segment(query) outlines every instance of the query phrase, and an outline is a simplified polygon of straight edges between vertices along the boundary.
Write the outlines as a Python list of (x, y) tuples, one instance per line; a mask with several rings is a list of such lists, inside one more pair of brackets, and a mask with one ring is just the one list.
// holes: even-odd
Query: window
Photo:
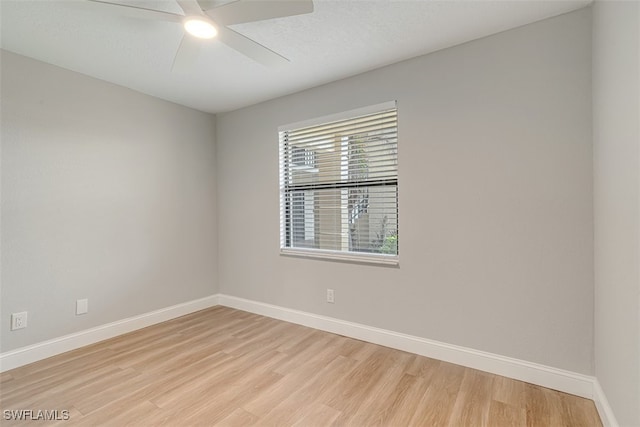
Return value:
[(285, 254), (396, 264), (398, 260), (398, 189), (397, 166), (397, 111), (395, 101), (315, 120), (281, 127), (279, 131), (280, 163), (281, 252)]

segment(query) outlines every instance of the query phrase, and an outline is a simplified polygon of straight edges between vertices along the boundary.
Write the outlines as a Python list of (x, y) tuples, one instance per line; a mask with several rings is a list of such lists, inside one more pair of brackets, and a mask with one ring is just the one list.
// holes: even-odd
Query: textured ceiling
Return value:
[[(508, 1), (460, 0), (435, 1), (343, 0), (338, 1), (314, 0), (315, 10), (310, 14), (237, 25), (232, 28), (288, 58), (291, 62), (278, 68), (268, 68), (253, 61), (215, 40), (206, 41), (196, 64), (187, 71), (171, 72), (172, 61), (183, 34), (180, 24), (136, 19), (103, 13), (86, 7), (84, 0), (0, 0), (1, 28), (1, 45), (4, 49), (200, 110), (214, 113), (228, 111), (315, 86), (580, 8), (589, 4), (589, 0), (535, 1), (513, 0)], [(117, 3), (180, 13), (180, 9), (173, 0), (118, 0)]]

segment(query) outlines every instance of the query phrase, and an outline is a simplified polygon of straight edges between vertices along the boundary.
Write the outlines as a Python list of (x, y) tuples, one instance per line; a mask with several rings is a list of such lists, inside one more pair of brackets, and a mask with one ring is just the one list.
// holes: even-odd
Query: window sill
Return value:
[(312, 249), (288, 248), (280, 248), (280, 254), (286, 256), (318, 259), (321, 260), (336, 261), (378, 265), (395, 267), (399, 267), (399, 257), (394, 255), (374, 254), (347, 253), (336, 251)]

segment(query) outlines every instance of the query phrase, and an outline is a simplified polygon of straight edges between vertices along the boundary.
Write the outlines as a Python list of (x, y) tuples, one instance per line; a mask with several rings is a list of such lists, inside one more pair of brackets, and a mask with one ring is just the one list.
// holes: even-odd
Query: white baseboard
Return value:
[(404, 334), (328, 317), (221, 294), (218, 301), (221, 305), (270, 317), (377, 344), (472, 368), (534, 384), (591, 399), (594, 397), (594, 377), (588, 376), (539, 364), (477, 350)]
[(319, 315), (221, 294), (217, 294), (107, 324), (0, 354), (0, 373), (15, 368), (107, 339), (217, 305), (221, 305), (369, 342), (480, 370), (595, 400), (594, 401), (604, 427), (618, 427), (616, 419), (597, 378), (539, 364), (463, 347)]
[(618, 427), (619, 425), (606, 397), (597, 378), (594, 378), (594, 395), (593, 399), (602, 422), (604, 427)]
[(207, 308), (218, 305), (218, 294), (190, 301), (121, 320), (35, 344), (0, 354), (0, 372), (2, 372), (53, 356), (120, 335)]

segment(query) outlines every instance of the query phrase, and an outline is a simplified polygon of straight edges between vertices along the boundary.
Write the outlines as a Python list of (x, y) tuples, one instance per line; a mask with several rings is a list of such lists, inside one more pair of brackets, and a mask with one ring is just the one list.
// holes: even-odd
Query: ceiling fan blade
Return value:
[(177, 14), (149, 9), (114, 3), (98, 0), (88, 0), (85, 2), (78, 2), (77, 4), (92, 8), (93, 9), (98, 8), (107, 12), (114, 13), (122, 16), (126, 16), (141, 19), (159, 20), (173, 22), (181, 22), (183, 17)]
[(198, 40), (186, 34), (185, 34), (176, 53), (172, 66), (172, 72), (185, 72), (191, 70), (198, 57), (201, 46)]
[(220, 6), (223, 4), (232, 2), (238, 0), (198, 0), (198, 2), (203, 10), (204, 11)]
[(246, 56), (266, 66), (278, 66), (289, 62), (289, 60), (264, 46), (228, 28), (222, 26), (218, 28), (218, 38), (222, 42)]
[(184, 12), (186, 16), (197, 16), (205, 14), (197, 1), (198, 0), (177, 0), (177, 2)]
[(291, 16), (313, 12), (314, 8), (312, 0), (239, 0), (234, 2), (225, 4), (205, 11), (205, 13), (216, 21), (219, 25), (230, 25)]

